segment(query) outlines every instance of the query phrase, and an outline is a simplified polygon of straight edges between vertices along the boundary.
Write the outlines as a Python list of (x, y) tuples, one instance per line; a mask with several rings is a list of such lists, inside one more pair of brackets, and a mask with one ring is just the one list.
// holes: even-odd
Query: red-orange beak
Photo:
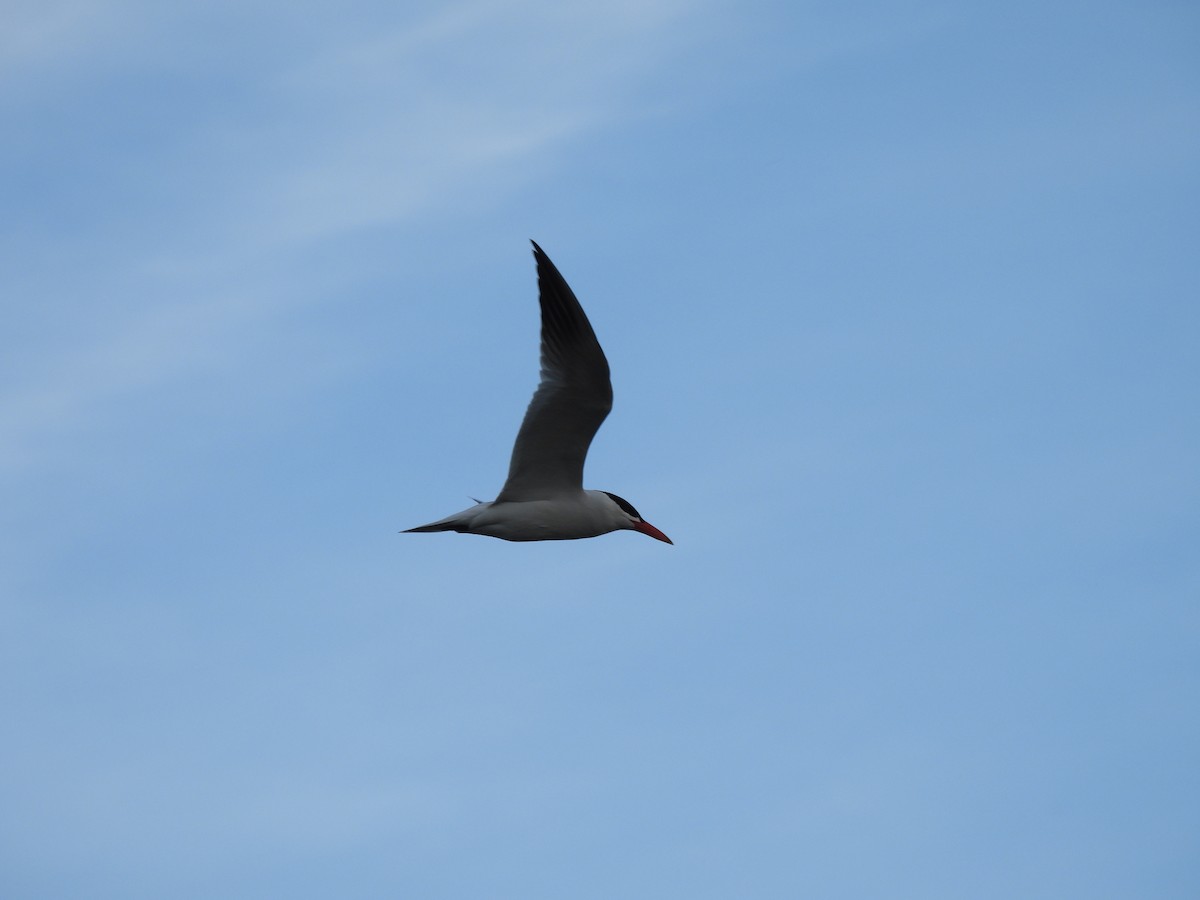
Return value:
[(653, 538), (673, 545), (673, 542), (662, 532), (647, 522), (643, 521), (639, 521), (634, 526), (635, 530)]

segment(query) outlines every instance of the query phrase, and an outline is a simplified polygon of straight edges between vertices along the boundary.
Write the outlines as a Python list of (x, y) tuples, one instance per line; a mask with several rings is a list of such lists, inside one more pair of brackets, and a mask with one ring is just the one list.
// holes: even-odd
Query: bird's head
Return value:
[(603, 494), (612, 502), (619, 512), (620, 528), (634, 530), (669, 544), (674, 544), (665, 534), (644, 520), (633, 506), (629, 502), (614, 494), (604, 490)]

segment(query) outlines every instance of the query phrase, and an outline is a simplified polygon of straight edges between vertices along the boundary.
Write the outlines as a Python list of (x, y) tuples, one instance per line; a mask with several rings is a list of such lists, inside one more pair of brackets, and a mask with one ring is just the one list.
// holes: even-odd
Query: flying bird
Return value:
[(591, 441), (612, 407), (612, 391), (608, 361), (582, 308), (563, 276), (536, 242), (532, 242), (537, 268), (541, 315), (540, 382), (526, 412), (513, 449), (507, 480), (496, 498), (423, 526), (407, 529), (405, 533), (450, 531), (484, 535), (511, 541), (566, 540), (593, 537), (619, 530), (633, 530), (669, 544), (673, 542), (662, 532), (644, 520), (632, 504), (613, 493), (582, 488), (584, 462)]

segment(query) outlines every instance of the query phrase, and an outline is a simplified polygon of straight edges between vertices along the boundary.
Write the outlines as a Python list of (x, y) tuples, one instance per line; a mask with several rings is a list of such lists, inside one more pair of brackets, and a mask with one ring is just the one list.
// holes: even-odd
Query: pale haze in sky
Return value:
[[(0, 710), (0, 896), (7, 898), (919, 898), (1195, 898), (1200, 888), (1200, 9), (1186, 2), (551, 2), (343, 3), (16, 0), (0, 6)], [(542, 245), (580, 297), (611, 363), (616, 405), (592, 447), (584, 483), (628, 498), (675, 546), (625, 531), (586, 541), (515, 544), (470, 535), (397, 533), (496, 494), (537, 375), (538, 306), (530, 238)]]

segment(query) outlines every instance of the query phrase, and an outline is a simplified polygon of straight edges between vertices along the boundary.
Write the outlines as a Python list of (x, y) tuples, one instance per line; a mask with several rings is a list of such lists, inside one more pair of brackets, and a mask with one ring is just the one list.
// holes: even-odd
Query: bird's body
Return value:
[(608, 363), (577, 298), (545, 253), (534, 243), (541, 311), (541, 380), (527, 411), (513, 449), (508, 478), (496, 500), (482, 503), (433, 523), (407, 530), (411, 532), (451, 531), (485, 535), (512, 541), (562, 540), (595, 537), (615, 530), (631, 529), (671, 544), (665, 534), (644, 521), (630, 503), (612, 493), (582, 489), (583, 466), (590, 443), (613, 405)]
[(452, 530), (485, 535), (512, 541), (531, 541), (591, 538), (622, 528), (625, 513), (604, 491), (582, 490), (577, 495), (563, 495), (550, 499), (505, 502), (497, 501), (479, 503), (468, 509), (426, 526), (409, 530), (414, 532)]

